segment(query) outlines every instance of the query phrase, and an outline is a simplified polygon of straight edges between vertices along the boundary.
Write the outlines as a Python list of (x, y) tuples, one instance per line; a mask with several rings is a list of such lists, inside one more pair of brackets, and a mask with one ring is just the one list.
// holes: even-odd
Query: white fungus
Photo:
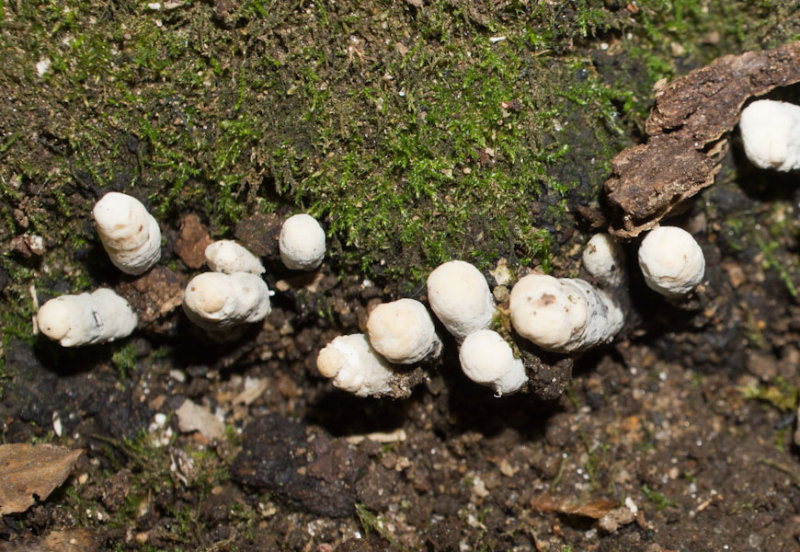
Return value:
[(691, 234), (681, 228), (670, 226), (660, 226), (647, 234), (640, 246), (638, 253), (639, 264), (648, 287), (660, 294), (669, 297), (678, 297), (688, 294), (702, 281), (705, 271), (705, 260), (702, 250)]
[(442, 344), (436, 333), (432, 319), (424, 305), (416, 300), (406, 298), (379, 305), (370, 312), (367, 324), (367, 331), (372, 347), (390, 362), (400, 364), (412, 364), (438, 356), (442, 348)]
[(457, 260), (444, 263), (435, 269), (427, 278), (427, 290), (428, 300), (432, 310), (450, 333), (460, 342), (471, 333), (489, 326), (495, 311), (495, 303), (487, 282), (479, 270), (467, 262)]
[(243, 246), (232, 240), (220, 240), (212, 243), (207, 246), (204, 252), (206, 260), (210, 268), (214, 271), (230, 274), (237, 272), (246, 272), (258, 275), (262, 274), (265, 270), (264, 266), (257, 257)]
[(149, 214), (143, 204), (133, 197), (117, 192), (110, 192), (94, 205), (93, 215), (100, 239), (113, 264), (123, 272), (133, 275), (142, 274), (154, 265), (160, 258), (161, 235), (157, 221)]
[(510, 296), (510, 314), (513, 327), (522, 336), (545, 350), (566, 353), (582, 350), (604, 342), (610, 341), (623, 326), (623, 315), (620, 309), (609, 296), (580, 279), (555, 278), (547, 275), (533, 274), (520, 279), (512, 289)]
[(290, 217), (282, 224), (279, 240), (279, 247), (281, 259), (285, 266), (292, 270), (314, 270), (320, 265), (324, 257), (326, 250), (325, 233), (319, 222), (308, 214), (299, 214)]
[(459, 352), (460, 364), (465, 375), (474, 382), (492, 387), (495, 391), (496, 395), (500, 396), (518, 391), (528, 380), (523, 363), (520, 358), (515, 358), (510, 345), (495, 330), (483, 329), (472, 333), (462, 343)]
[(63, 346), (68, 347), (107, 342), (130, 335), (137, 326), (137, 317), (127, 301), (109, 288), (101, 288), (93, 292), (76, 295), (64, 295), (50, 300), (40, 307), (37, 313), (37, 324), (40, 331), (50, 339), (57, 341)]
[(184, 293), (183, 308), (190, 320), (202, 328), (212, 332), (226, 330), (239, 325), (263, 320), (271, 311), (268, 286), (258, 275), (242, 272), (228, 274), (217, 272), (207, 272), (194, 277), (188, 284)]
[(622, 267), (624, 263), (624, 253), (618, 241), (609, 234), (605, 233), (597, 233), (589, 240), (582, 254), (582, 262), (583, 266), (589, 274), (602, 284), (613, 287), (620, 283), (622, 276)]
[(784, 102), (768, 100), (759, 100), (748, 105), (742, 112), (739, 125), (746, 155), (751, 162), (761, 168), (770, 168), (782, 171), (788, 171), (800, 168), (800, 106)]
[(394, 377), (390, 364), (374, 350), (368, 341), (367, 336), (363, 334), (355, 334), (337, 337), (321, 350), (317, 358), (317, 368), (321, 375), (331, 379), (334, 386), (361, 397), (386, 395), (391, 391), (391, 382)]

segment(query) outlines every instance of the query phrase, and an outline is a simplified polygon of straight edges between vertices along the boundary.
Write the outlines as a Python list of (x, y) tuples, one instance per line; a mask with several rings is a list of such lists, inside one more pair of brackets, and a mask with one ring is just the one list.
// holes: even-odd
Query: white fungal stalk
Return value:
[(702, 281), (705, 271), (705, 260), (702, 250), (691, 234), (680, 228), (669, 226), (661, 226), (649, 232), (642, 242), (638, 252), (638, 261), (648, 287), (665, 297), (678, 297), (688, 294)]
[(161, 233), (157, 222), (147, 211), (143, 204), (133, 197), (118, 192), (110, 192), (94, 205), (93, 214), (98, 234), (103, 245), (113, 264), (123, 272), (133, 275), (142, 274), (154, 265), (160, 258)]
[(321, 375), (331, 379), (334, 386), (361, 397), (386, 395), (391, 392), (391, 385), (394, 375), (388, 362), (375, 351), (364, 334), (353, 334), (336, 338), (321, 350), (317, 358), (317, 368)]
[(191, 321), (202, 328), (211, 332), (229, 329), (242, 324), (256, 322), (264, 319), (271, 311), (268, 286), (260, 277), (253, 274), (241, 272), (232, 274), (226, 274), (218, 272), (207, 272), (194, 277), (185, 288), (183, 305), (184, 310)]
[(49, 338), (59, 342), (62, 346), (69, 347), (107, 342), (130, 335), (137, 326), (137, 317), (126, 300), (107, 288), (101, 288), (91, 293), (84, 293), (77, 295), (64, 295), (47, 301), (37, 312), (37, 324), (40, 331)]
[(252, 253), (243, 246), (232, 240), (220, 240), (214, 242), (207, 246), (204, 252), (209, 267), (214, 271), (230, 274), (237, 272), (245, 272), (260, 275), (266, 270), (260, 260)]
[(316, 219), (307, 214), (298, 214), (288, 218), (282, 226), (279, 239), (279, 247), (281, 259), (285, 266), (292, 270), (314, 270), (322, 263), (326, 250), (326, 243), (324, 230)]
[(444, 263), (435, 269), (427, 278), (427, 290), (428, 300), (432, 310), (450, 333), (460, 342), (470, 334), (489, 326), (495, 311), (495, 303), (487, 282), (479, 270), (467, 262), (457, 260)]
[(497, 397), (515, 392), (524, 386), (528, 379), (522, 360), (514, 357), (512, 349), (502, 336), (493, 330), (485, 329), (471, 333), (462, 343), (459, 352), (459, 357), (462, 370), (471, 381), (494, 388)]
[(418, 301), (411, 299), (401, 299), (396, 301), (379, 305), (371, 311), (367, 323), (367, 330), (370, 342), (376, 351), (392, 363), (403, 364), (412, 364), (434, 358), (440, 354), (442, 345), (436, 333), (432, 319), (424, 305)]
[(510, 314), (513, 327), (522, 336), (543, 349), (554, 352), (567, 353), (587, 349), (598, 344), (610, 341), (623, 326), (623, 316), (621, 310), (608, 295), (580, 279), (555, 278), (551, 276), (532, 274), (520, 279), (512, 289), (510, 296)]
[(584, 250), (582, 257), (582, 263), (587, 272), (602, 284), (613, 287), (620, 283), (622, 276), (622, 267), (624, 263), (624, 253), (619, 243), (608, 233), (598, 233), (591, 237)]
[(739, 125), (746, 155), (751, 162), (761, 168), (771, 168), (780, 171), (788, 171), (800, 168), (800, 106), (784, 102), (768, 100), (759, 100), (748, 105), (742, 112)]

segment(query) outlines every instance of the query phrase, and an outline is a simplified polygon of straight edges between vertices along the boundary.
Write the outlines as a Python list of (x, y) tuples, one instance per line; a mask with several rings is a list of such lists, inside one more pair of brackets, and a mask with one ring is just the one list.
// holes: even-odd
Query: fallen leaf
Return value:
[(549, 513), (554, 512), (571, 515), (575, 515), (597, 519), (602, 518), (617, 506), (617, 502), (605, 499), (601, 499), (583, 503), (576, 503), (568, 499), (547, 494), (543, 494), (535, 497), (531, 500), (531, 506), (535, 511)]
[(27, 444), (0, 444), (0, 515), (23, 512), (35, 503), (37, 498), (42, 501), (47, 498), (54, 489), (61, 485), (70, 473), (75, 463), (84, 451), (46, 444), (31, 445)]

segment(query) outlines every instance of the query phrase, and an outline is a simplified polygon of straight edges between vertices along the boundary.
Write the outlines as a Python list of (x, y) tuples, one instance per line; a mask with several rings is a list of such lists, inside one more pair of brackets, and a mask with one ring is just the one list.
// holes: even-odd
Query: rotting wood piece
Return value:
[(607, 199), (615, 211), (609, 231), (620, 238), (632, 238), (653, 227), (679, 204), (713, 183), (727, 146), (727, 135), (737, 124), (742, 106), (749, 98), (765, 94), (779, 86), (787, 86), (800, 81), (800, 42), (794, 42), (772, 50), (725, 56), (666, 85), (657, 92), (656, 104), (646, 123), (647, 143), (626, 148), (612, 160), (612, 173), (605, 184)]

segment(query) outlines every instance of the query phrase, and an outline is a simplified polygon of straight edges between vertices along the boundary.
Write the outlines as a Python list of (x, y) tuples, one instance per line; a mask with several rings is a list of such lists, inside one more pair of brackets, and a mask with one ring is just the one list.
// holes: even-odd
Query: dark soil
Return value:
[[(338, 234), (330, 235), (332, 251), (318, 272), (300, 275), (280, 268), (275, 241), (283, 215), (295, 209), (285, 195), (273, 212), (238, 213), (227, 231), (265, 259), (273, 309), (267, 320), (234, 340), (218, 344), (189, 323), (179, 306), (182, 286), (203, 262), (199, 250), (222, 225), (210, 221), (219, 204), (203, 211), (204, 198), (192, 197), (162, 217), (163, 261), (143, 278), (122, 277), (112, 269), (86, 221), (68, 219), (79, 228), (74, 247), (42, 259), (24, 239), (27, 213), (43, 219), (43, 227), (61, 226), (63, 213), (81, 210), (100, 192), (91, 175), (76, 169), (57, 198), (27, 175), (17, 188), (3, 180), (4, 215), (16, 219), (0, 230), (4, 242), (0, 281), (6, 323), (0, 389), (0, 442), (55, 442), (85, 451), (65, 485), (27, 510), (0, 520), (0, 550), (297, 551), (457, 550), (618, 551), (800, 551), (800, 449), (794, 439), (800, 384), (800, 279), (797, 175), (770, 174), (749, 167), (734, 131), (715, 182), (665, 221), (689, 229), (702, 245), (707, 261), (706, 280), (692, 297), (671, 304), (646, 288), (636, 267), (636, 240), (626, 244), (628, 281), (617, 293), (628, 320), (617, 341), (573, 359), (545, 356), (553, 373), (538, 369), (535, 392), (500, 398), (467, 380), (459, 369), (456, 343), (446, 336), (444, 354), (406, 400), (360, 399), (336, 390), (315, 370), (316, 353), (337, 335), (363, 331), (369, 307), (402, 296), (425, 300), (422, 280), (397, 280), (377, 261), (369, 272), (351, 259), (360, 249)], [(76, 275), (114, 287), (134, 305), (142, 323), (134, 336), (117, 343), (71, 350), (31, 335), (18, 291), (36, 283), (39, 302), (74, 289)], [(541, 210), (567, 205), (548, 230), (555, 248), (552, 272), (559, 277), (579, 275), (580, 243), (607, 220), (599, 184), (578, 164), (552, 172), (584, 175), (572, 191), (541, 195)], [(571, 2), (554, 16), (554, 49), (570, 51), (621, 37), (637, 3), (605, 2), (598, 10), (614, 18), (573, 28), (582, 9)], [(131, 136), (117, 188), (144, 196), (164, 192), (153, 167), (132, 187), (146, 149)], [(188, 399), (225, 421), (224, 437), (217, 439), (182, 430), (175, 412)], [(616, 82), (623, 68), (636, 92), (646, 80), (642, 57), (624, 55), (610, 63), (604, 48), (593, 65), (603, 79)], [(0, 162), (10, 127), (48, 129), (48, 112), (0, 110)], [(203, 4), (213, 14), (214, 33), (245, 29), (242, 3), (231, 0)], [(461, 18), (453, 28), (486, 29), (493, 9), (481, 4), (469, 9), (456, 2), (445, 4)], [(82, 157), (63, 138), (43, 132), (37, 141), (43, 159), (65, 155), (76, 162)], [(288, 168), (275, 168), (247, 193), (251, 203)], [(514, 272), (527, 268), (513, 264), (527, 253), (514, 242), (507, 249)], [(427, 2), (408, 0), (402, 11), (411, 19)], [(629, 113), (626, 140), (637, 140), (635, 113)], [(786, 100), (800, 95), (796, 85), (772, 93)], [(479, 220), (467, 240), (485, 245)], [(593, 144), (594, 129), (568, 129)], [(406, 253), (399, 246), (385, 255), (396, 262)], [(417, 259), (430, 257), (409, 254), (409, 265), (423, 273)], [(148, 86), (159, 75), (132, 75)], [(338, 22), (354, 33), (359, 21)], [(280, 29), (288, 43), (296, 28)], [(791, 26), (769, 26), (787, 35)], [(699, 66), (701, 56), (680, 62)], [(106, 18), (119, 16), (109, 4)]]

